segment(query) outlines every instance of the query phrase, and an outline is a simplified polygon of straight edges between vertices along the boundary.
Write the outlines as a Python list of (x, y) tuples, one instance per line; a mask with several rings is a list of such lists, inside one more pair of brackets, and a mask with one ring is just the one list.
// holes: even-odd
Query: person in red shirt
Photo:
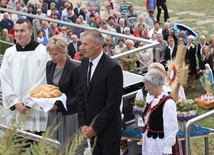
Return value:
[(134, 36), (137, 37), (141, 37), (141, 36), (140, 32), (143, 31), (144, 31), (144, 35), (148, 36), (148, 31), (145, 30), (145, 26), (142, 24), (138, 24), (138, 26), (136, 30), (134, 32)]
[(51, 30), (52, 28), (53, 35), (59, 35), (61, 31), (61, 30), (57, 25), (57, 23), (51, 22), (50, 24)]

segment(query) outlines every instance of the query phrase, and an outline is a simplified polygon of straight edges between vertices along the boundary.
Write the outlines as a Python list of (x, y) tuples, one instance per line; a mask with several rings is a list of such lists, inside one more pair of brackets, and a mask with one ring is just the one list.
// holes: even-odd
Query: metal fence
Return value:
[[(190, 131), (191, 127), (193, 124), (205, 119), (209, 117), (214, 116), (214, 110), (210, 111), (197, 117), (192, 119), (187, 122), (185, 130), (185, 145), (186, 155), (190, 155), (191, 154), (190, 151)], [(207, 137), (204, 137), (205, 143), (205, 155), (209, 155), (208, 139), (208, 135)]]

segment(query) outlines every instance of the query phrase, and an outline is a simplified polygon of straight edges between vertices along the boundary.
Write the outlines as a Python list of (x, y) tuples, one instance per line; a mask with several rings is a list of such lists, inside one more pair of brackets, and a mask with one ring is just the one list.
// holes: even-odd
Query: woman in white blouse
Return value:
[(163, 155), (174, 154), (173, 149), (173, 145), (177, 144), (176, 143), (176, 135), (178, 131), (177, 117), (176, 108), (176, 104), (175, 102), (169, 94), (165, 91), (164, 92), (163, 86), (165, 82), (165, 80), (161, 72), (156, 69), (150, 69), (147, 73), (143, 78), (145, 89), (148, 92), (146, 98), (146, 108), (143, 114), (143, 118), (145, 126), (143, 134), (142, 143), (142, 154), (145, 155)]

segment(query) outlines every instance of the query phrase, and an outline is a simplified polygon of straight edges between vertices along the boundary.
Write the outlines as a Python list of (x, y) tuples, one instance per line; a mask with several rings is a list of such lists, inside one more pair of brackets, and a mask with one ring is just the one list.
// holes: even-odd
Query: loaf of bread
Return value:
[(58, 97), (62, 95), (62, 92), (58, 89), (60, 88), (53, 85), (47, 84), (45, 85), (41, 85), (34, 88), (29, 94), (31, 97), (36, 98), (54, 98)]

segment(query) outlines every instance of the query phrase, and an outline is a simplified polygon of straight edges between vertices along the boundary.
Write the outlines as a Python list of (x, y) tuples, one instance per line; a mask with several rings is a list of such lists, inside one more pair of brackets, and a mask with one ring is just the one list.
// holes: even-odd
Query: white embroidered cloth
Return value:
[(24, 97), (23, 101), (25, 105), (25, 106), (32, 107), (33, 107), (35, 103), (46, 112), (48, 112), (54, 105), (56, 101), (61, 101), (65, 109), (67, 110), (66, 102), (67, 98), (65, 94), (63, 93), (60, 97), (52, 98), (34, 98), (28, 95)]

